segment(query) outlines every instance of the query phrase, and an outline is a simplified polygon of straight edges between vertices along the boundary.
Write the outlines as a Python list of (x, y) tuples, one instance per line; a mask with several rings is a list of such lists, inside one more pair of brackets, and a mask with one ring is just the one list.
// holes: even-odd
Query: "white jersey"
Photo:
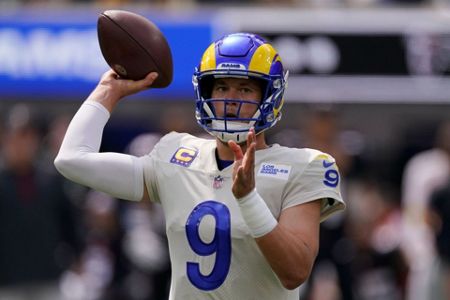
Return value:
[[(284, 288), (264, 257), (250, 234), (231, 191), (232, 181), (232, 165), (219, 171), (215, 155), (216, 141), (198, 138), (188, 134), (170, 133), (161, 139), (150, 154), (144, 157), (144, 168), (145, 180), (151, 200), (162, 203), (165, 214), (167, 235), (169, 243), (172, 272), (170, 299), (182, 300), (191, 299), (218, 299), (269, 300), (299, 299), (299, 289), (289, 290)], [(321, 219), (325, 219), (334, 212), (344, 208), (339, 189), (339, 174), (333, 158), (322, 152), (310, 149), (294, 149), (274, 145), (269, 148), (256, 151), (255, 160), (256, 189), (267, 204), (273, 215), (278, 219), (282, 210), (300, 204), (319, 199), (323, 199)]]

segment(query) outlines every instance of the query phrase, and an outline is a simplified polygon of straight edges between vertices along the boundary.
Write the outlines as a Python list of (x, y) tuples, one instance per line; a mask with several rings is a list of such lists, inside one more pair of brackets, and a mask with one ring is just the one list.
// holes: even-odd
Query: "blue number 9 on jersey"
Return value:
[[(231, 260), (231, 246), (230, 223), (230, 213), (228, 208), (222, 203), (214, 201), (205, 201), (195, 207), (189, 216), (185, 227), (187, 239), (192, 250), (197, 254), (201, 256), (208, 256), (216, 253), (215, 262), (211, 273), (207, 275), (203, 275), (200, 271), (199, 263), (193, 262), (187, 262), (187, 275), (192, 284), (199, 289), (208, 291), (216, 289), (224, 282), (229, 271)], [(210, 243), (205, 243), (201, 238), (199, 234), (199, 227), (201, 220), (207, 215), (211, 215), (215, 220), (215, 233), (214, 237)]]

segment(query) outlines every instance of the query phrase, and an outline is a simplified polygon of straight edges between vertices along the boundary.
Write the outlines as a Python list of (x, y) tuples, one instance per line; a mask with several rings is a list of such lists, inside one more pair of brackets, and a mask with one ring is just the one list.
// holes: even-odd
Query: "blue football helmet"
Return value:
[[(203, 54), (200, 64), (195, 70), (193, 77), (193, 83), (196, 95), (196, 118), (199, 125), (212, 135), (225, 142), (232, 140), (238, 143), (246, 142), (249, 129), (253, 126), (257, 134), (275, 125), (281, 117), (281, 109), (283, 105), (283, 97), (287, 84), (288, 72), (284, 71), (281, 59), (276, 50), (262, 38), (257, 35), (248, 33), (235, 33), (223, 37), (210, 45)], [(261, 103), (256, 103), (238, 99), (212, 99), (211, 94), (215, 78), (227, 78), (225, 77), (244, 78), (252, 78), (261, 83), (262, 93)], [(244, 118), (239, 116), (240, 107), (245, 103), (251, 103), (257, 107), (255, 114), (250, 118)], [(216, 115), (213, 103), (220, 101), (224, 103), (225, 111), (223, 116)], [(227, 103), (238, 103), (237, 115), (227, 116)]]

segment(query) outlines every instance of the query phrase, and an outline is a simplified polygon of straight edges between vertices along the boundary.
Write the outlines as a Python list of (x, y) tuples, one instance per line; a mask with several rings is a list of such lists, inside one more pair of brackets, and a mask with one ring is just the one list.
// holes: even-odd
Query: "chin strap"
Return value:
[(227, 121), (226, 123), (227, 125), (225, 129), (225, 121), (212, 120), (211, 129), (210, 133), (218, 138), (223, 142), (227, 142), (231, 139), (237, 143), (241, 143), (246, 141), (248, 136), (248, 132), (255, 122), (253, 121), (249, 123), (245, 123), (232, 121)]

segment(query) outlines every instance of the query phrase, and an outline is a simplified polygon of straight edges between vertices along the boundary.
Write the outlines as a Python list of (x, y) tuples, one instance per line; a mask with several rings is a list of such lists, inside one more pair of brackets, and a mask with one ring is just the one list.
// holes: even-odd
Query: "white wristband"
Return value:
[(256, 238), (260, 237), (270, 232), (275, 228), (277, 224), (277, 220), (275, 219), (267, 205), (262, 198), (255, 189), (247, 195), (241, 198), (237, 199), (243, 218), (247, 225), (250, 230), (252, 236)]

